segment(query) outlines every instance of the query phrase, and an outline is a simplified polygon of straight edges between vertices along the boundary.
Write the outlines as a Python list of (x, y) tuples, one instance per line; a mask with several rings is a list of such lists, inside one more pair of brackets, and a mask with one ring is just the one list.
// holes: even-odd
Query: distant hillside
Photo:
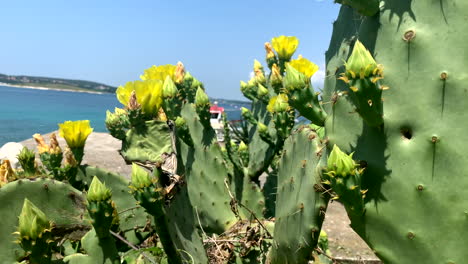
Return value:
[(0, 83), (4, 83), (14, 85), (23, 86), (40, 87), (44, 87), (54, 89), (74, 90), (85, 91), (97, 92), (110, 93), (115, 93), (116, 87), (90, 81), (76, 80), (46, 77), (39, 77), (20, 75), (17, 76), (11, 75), (0, 74)]

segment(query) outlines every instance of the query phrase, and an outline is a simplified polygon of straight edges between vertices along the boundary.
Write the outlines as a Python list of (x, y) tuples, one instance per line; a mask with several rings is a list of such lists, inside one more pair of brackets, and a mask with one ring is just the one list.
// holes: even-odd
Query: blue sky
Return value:
[[(112, 0), (62, 0), (2, 1), (0, 58), (0, 73), (69, 78), (97, 81), (116, 86), (138, 79), (143, 70), (153, 65), (184, 63), (187, 70), (204, 83), (209, 96), (217, 98), (243, 99), (239, 89), (239, 80), (248, 80), (255, 58), (264, 63), (264, 43), (277, 35), (295, 35), (301, 40), (297, 53), (318, 64), (323, 71), (324, 63), (324, 54), (328, 46), (332, 29), (332, 24), (338, 13), (339, 5), (330, 0), (266, 1), (196, 1), (180, 0), (176, 1)], [(315, 78), (318, 84), (324, 72), (318, 72)]]

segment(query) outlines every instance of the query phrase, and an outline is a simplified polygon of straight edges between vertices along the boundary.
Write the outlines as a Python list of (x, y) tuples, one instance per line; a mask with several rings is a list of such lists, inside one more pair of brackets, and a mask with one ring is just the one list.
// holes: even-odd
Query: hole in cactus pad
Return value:
[(406, 127), (402, 127), (400, 130), (403, 137), (406, 139), (410, 140), (412, 137), (412, 130), (410, 128)]

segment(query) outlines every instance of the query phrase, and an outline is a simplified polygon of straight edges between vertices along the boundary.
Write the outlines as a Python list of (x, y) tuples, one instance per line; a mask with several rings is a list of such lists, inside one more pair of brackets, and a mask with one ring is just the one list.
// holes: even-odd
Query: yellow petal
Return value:
[(299, 44), (299, 40), (296, 37), (292, 36), (280, 36), (272, 39), (272, 44), (274, 49), (277, 53), (279, 58), (283, 60), (289, 60), (293, 54), (296, 50)]
[(288, 63), (297, 70), (305, 75), (309, 78), (311, 78), (319, 68), (318, 66), (307, 59), (302, 57), (299, 58), (294, 60), (292, 60)]

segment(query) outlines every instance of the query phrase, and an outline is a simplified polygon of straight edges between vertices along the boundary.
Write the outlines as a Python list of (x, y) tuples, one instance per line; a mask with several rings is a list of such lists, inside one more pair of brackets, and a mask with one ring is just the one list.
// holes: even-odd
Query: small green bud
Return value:
[(132, 168), (131, 181), (132, 186), (137, 189), (143, 188), (151, 186), (152, 182), (148, 172), (136, 164), (132, 162)]
[(242, 92), (245, 92), (246, 91), (248, 86), (246, 82), (242, 81), (240, 81), (240, 88)]
[(184, 81), (188, 81), (192, 82), (194, 78), (193, 77), (190, 73), (191, 72), (186, 72), (184, 76)]
[(26, 198), (24, 202), (22, 210), (19, 216), (19, 222), (18, 231), (21, 238), (34, 240), (41, 236), (45, 229), (51, 229), (51, 224), (44, 213), (42, 211)]
[(111, 190), (106, 187), (95, 175), (90, 185), (87, 195), (87, 199), (89, 202), (93, 202), (106, 201), (111, 198), (112, 194), (111, 195)]
[(250, 113), (250, 110), (244, 107), (241, 107), (241, 112), (242, 116), (247, 115), (251, 114)]
[(286, 65), (286, 74), (283, 80), (284, 87), (289, 91), (298, 90), (302, 89), (306, 87), (310, 81), (310, 80), (307, 76), (300, 72), (288, 63)]
[(192, 89), (203, 88), (203, 84), (197, 79), (193, 77), (193, 79), (191, 87)]
[(332, 172), (336, 175), (344, 177), (353, 173), (356, 166), (356, 165), (352, 157), (353, 153), (349, 155), (348, 155), (340, 150), (338, 146), (334, 145), (327, 162), (328, 172)]
[(178, 92), (177, 88), (171, 77), (168, 75), (165, 80), (163, 86), (163, 98), (173, 98), (177, 96), (177, 92)]
[(258, 88), (257, 93), (259, 97), (263, 97), (267, 95), (268, 93), (268, 89), (266, 89), (263, 85), (259, 84), (258, 83)]
[(256, 73), (258, 71), (263, 71), (263, 67), (261, 63), (257, 60), (255, 58), (254, 63), (254, 72)]
[(243, 152), (248, 151), (248, 147), (242, 140), (239, 145), (238, 151)]
[(264, 134), (268, 133), (268, 127), (264, 124), (260, 122), (258, 122), (258, 126), (257, 127), (258, 131), (260, 134)]
[(348, 60), (345, 65), (348, 78), (361, 78), (367, 77), (371, 75), (375, 75), (375, 70), (377, 70), (378, 66), (371, 54), (358, 39), (355, 44), (352, 52)]
[(26, 174), (28, 176), (32, 176), (35, 174), (36, 170), (35, 154), (34, 151), (30, 150), (26, 147), (23, 147), (23, 148), (17, 156), (17, 158), (21, 166), (21, 167)]
[(209, 98), (207, 94), (205, 92), (201, 87), (198, 87), (197, 92), (196, 90), (195, 101), (196, 106), (205, 106), (210, 104)]
[(232, 140), (230, 142), (231, 148), (236, 149), (238, 148), (237, 144)]
[(183, 118), (179, 116), (179, 117), (176, 118), (175, 123), (176, 128), (181, 128), (185, 126), (186, 122), (187, 121)]

